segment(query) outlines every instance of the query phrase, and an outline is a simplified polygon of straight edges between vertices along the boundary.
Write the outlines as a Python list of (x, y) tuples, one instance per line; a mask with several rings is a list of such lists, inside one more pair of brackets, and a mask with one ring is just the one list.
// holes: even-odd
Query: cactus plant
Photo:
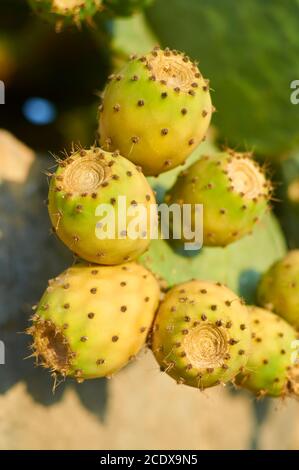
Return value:
[(183, 163), (204, 137), (208, 128), (212, 112), (212, 108), (208, 82), (204, 80), (196, 65), (186, 55), (167, 49), (163, 51), (156, 47), (151, 53), (140, 57), (133, 56), (129, 63), (117, 74), (113, 74), (110, 78), (110, 82), (104, 91), (102, 103), (100, 107), (100, 124), (99, 128), (101, 143), (106, 150), (113, 150), (118, 149), (122, 155), (141, 166), (146, 175), (157, 175)]
[(270, 395), (268, 396), (279, 397), (289, 395), (299, 395), (299, 369), (297, 353), (299, 342), (295, 330), (285, 321), (276, 315), (266, 310), (256, 307), (249, 307), (252, 336), (252, 345), (251, 350), (247, 364), (243, 372), (237, 377), (237, 381), (241, 386), (250, 390), (260, 396)]
[(79, 381), (86, 379), (109, 376), (122, 367), (138, 352), (143, 345), (152, 322), (159, 299), (159, 286), (152, 274), (137, 263), (128, 263), (114, 267), (107, 267), (85, 264), (78, 264), (68, 269), (50, 282), (32, 318), (32, 324), (27, 331), (33, 338), (32, 346), (33, 354), (42, 365), (57, 374), (74, 377)]
[(249, 321), (247, 309), (236, 295), (223, 285), (202, 281), (192, 281), (176, 286), (168, 292), (158, 311), (153, 328), (152, 339), (152, 348), (155, 356), (162, 369), (180, 383), (200, 388), (205, 388), (230, 381), (242, 370), (246, 364), (250, 346), (250, 338)]
[[(241, 238), (250, 232), (255, 224), (262, 218), (266, 211), (271, 192), (271, 185), (266, 179), (263, 172), (249, 155), (228, 150), (214, 155), (204, 156), (190, 167), (182, 172), (173, 188), (169, 192), (165, 200), (169, 204), (192, 204), (192, 222), (194, 226), (195, 212), (195, 204), (203, 204), (203, 241), (206, 246), (225, 246)], [(177, 231), (179, 227), (173, 226), (173, 231)]]
[(297, 329), (299, 329), (299, 250), (294, 250), (287, 253), (287, 255), (282, 259), (273, 264), (263, 276), (258, 287), (258, 301), (260, 305), (270, 310), (272, 310), (286, 320)]
[[(64, 243), (79, 256), (88, 261), (109, 265), (117, 264), (134, 259), (146, 250), (150, 242), (149, 227), (155, 222), (156, 212), (151, 210), (155, 207), (155, 199), (152, 191), (143, 174), (131, 162), (120, 156), (118, 152), (110, 153), (103, 151), (99, 148), (95, 147), (88, 150), (77, 150), (68, 158), (59, 162), (58, 168), (52, 179), (49, 191), (49, 213), (54, 230)], [(132, 233), (128, 231), (136, 216), (140, 222), (134, 231), (132, 226)], [(107, 211), (108, 207), (113, 211), (110, 215)]]

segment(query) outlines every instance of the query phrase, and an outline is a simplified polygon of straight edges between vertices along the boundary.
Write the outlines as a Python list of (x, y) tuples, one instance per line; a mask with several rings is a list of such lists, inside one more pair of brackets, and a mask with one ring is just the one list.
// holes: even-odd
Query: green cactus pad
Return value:
[(61, 27), (74, 23), (78, 25), (84, 21), (88, 21), (102, 8), (102, 0), (29, 0), (29, 3), (33, 10), (45, 20), (52, 23), (56, 23), (57, 29), (61, 29)]
[(237, 377), (237, 381), (241, 386), (250, 390), (260, 396), (268, 395), (275, 397), (279, 397), (293, 394), (299, 396), (299, 366), (296, 365), (298, 346), (296, 341), (297, 337), (295, 330), (285, 321), (278, 316), (266, 310), (255, 307), (249, 307), (252, 336), (252, 343), (251, 350), (247, 364), (242, 374)]
[(122, 155), (141, 166), (146, 175), (156, 175), (182, 164), (195, 148), (204, 138), (210, 122), (212, 112), (212, 108), (208, 82), (204, 80), (196, 65), (186, 56), (176, 51), (162, 50), (155, 48), (152, 52), (144, 56), (132, 58), (118, 74), (111, 76), (110, 82), (104, 91), (102, 103), (100, 107), (100, 137), (103, 148), (110, 150), (118, 149)]
[[(225, 246), (241, 238), (252, 231), (253, 227), (265, 214), (270, 196), (271, 190), (270, 184), (266, 179), (263, 172), (254, 160), (247, 154), (236, 153), (229, 150), (210, 156), (204, 156), (190, 167), (182, 172), (174, 186), (169, 192), (165, 199), (168, 204), (176, 203), (181, 205), (186, 204), (192, 204), (192, 221), (194, 226), (195, 210), (195, 204), (203, 204), (203, 237), (204, 245), (211, 246)], [(174, 231), (179, 228), (174, 226)]]
[[(51, 181), (49, 192), (49, 213), (54, 230), (61, 240), (76, 254), (86, 260), (100, 264), (113, 265), (134, 259), (146, 250), (150, 242), (149, 233), (150, 223), (154, 222), (155, 214), (150, 210), (155, 201), (153, 193), (143, 174), (128, 160), (120, 156), (117, 152), (111, 153), (105, 152), (95, 147), (88, 150), (78, 150), (65, 160), (59, 162), (59, 166)], [(105, 223), (101, 229), (101, 222), (106, 216), (97, 212), (101, 204), (106, 204), (113, 209), (115, 228), (115, 236), (101, 237), (100, 232), (108, 230)], [(136, 239), (132, 238), (127, 230), (141, 208), (145, 213), (142, 220), (143, 231), (136, 226)], [(123, 213), (124, 208), (126, 212), (124, 229), (119, 233), (118, 219)], [(120, 196), (125, 198), (123, 207), (119, 198)]]
[(162, 370), (167, 373), (178, 382), (202, 389), (232, 380), (246, 365), (251, 340), (248, 314), (247, 309), (236, 295), (223, 285), (202, 281), (192, 281), (175, 287), (168, 292), (158, 311), (153, 328), (152, 339), (152, 346), (153, 352)]
[(299, 250), (292, 250), (283, 259), (273, 264), (263, 276), (258, 288), (258, 303), (268, 309), (273, 311), (286, 320), (297, 329), (299, 329)]
[(153, 275), (137, 263), (128, 263), (123, 265), (112, 267), (82, 264), (71, 267), (50, 282), (32, 318), (32, 325), (27, 331), (33, 338), (33, 354), (42, 365), (58, 374), (75, 377), (78, 381), (110, 375), (124, 366), (143, 346), (159, 302), (159, 286)]

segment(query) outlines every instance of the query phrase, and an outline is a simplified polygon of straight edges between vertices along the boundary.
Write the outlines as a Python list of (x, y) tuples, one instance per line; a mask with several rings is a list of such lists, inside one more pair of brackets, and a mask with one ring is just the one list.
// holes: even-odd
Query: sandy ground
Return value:
[[(129, 366), (109, 381), (94, 381), (94, 411), (88, 410), (79, 398), (75, 388), (68, 388), (60, 401), (46, 406), (36, 402), (29, 393), (24, 383), (18, 383), (5, 394), (0, 397), (0, 449), (245, 449), (255, 447), (263, 449), (299, 449), (299, 405), (290, 400), (284, 402), (273, 400), (259, 402), (257, 406), (251, 396), (243, 392), (234, 392), (220, 387), (204, 392), (177, 384), (164, 374), (160, 373), (150, 352), (143, 352), (135, 363)], [(107, 400), (102, 398), (107, 393)]]

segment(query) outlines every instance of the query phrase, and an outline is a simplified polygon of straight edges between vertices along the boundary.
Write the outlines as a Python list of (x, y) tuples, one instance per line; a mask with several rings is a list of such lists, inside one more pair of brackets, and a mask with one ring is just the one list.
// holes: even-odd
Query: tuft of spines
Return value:
[(159, 302), (160, 292), (158, 283), (151, 273), (136, 263), (129, 263), (113, 267), (81, 264), (71, 267), (51, 281), (31, 319), (32, 324), (26, 332), (32, 336), (32, 350), (37, 362), (58, 375), (75, 377), (78, 381), (98, 377), (109, 376), (122, 367), (136, 354), (144, 344)]
[[(251, 232), (256, 223), (260, 221), (267, 211), (272, 189), (270, 183), (266, 178), (262, 169), (253, 159), (250, 153), (238, 153), (229, 149), (224, 152), (202, 157), (196, 162), (180, 174), (176, 182), (165, 197), (168, 204), (177, 203), (181, 205), (186, 204), (191, 204), (193, 221), (197, 203), (203, 205), (203, 241), (206, 246), (225, 246), (241, 238)], [(176, 232), (181, 227), (172, 227)]]
[(252, 335), (252, 343), (251, 350), (247, 364), (241, 374), (237, 377), (236, 382), (243, 387), (249, 389), (258, 396), (284, 397), (291, 395), (299, 397), (299, 385), (298, 344), (298, 336), (294, 328), (281, 318), (274, 314), (266, 310), (256, 307), (249, 307), (250, 319)]
[(178, 285), (169, 291), (160, 306), (154, 323), (152, 335), (152, 349), (162, 371), (167, 373), (178, 382), (202, 389), (230, 381), (243, 369), (246, 364), (250, 348), (250, 329), (247, 309), (243, 304), (242, 300), (226, 287), (218, 283), (194, 281)]
[(156, 175), (175, 167), (184, 162), (203, 139), (208, 129), (213, 109), (210, 96), (208, 82), (204, 80), (196, 65), (186, 55), (167, 49), (156, 48), (148, 54), (143, 56), (133, 56), (120, 73), (112, 75), (103, 95), (103, 100), (100, 111), (100, 122), (99, 129), (102, 146), (108, 150), (119, 149), (123, 155), (142, 167), (145, 175)]
[(269, 310), (271, 310), (286, 320), (298, 330), (299, 330), (299, 250), (292, 250), (282, 259), (274, 263), (262, 277), (259, 284), (257, 294), (259, 304)]
[[(96, 147), (87, 150), (81, 149), (77, 150), (66, 159), (58, 162), (57, 172), (52, 176), (48, 199), (48, 208), (54, 231), (63, 242), (77, 255), (88, 261), (100, 264), (114, 265), (135, 259), (146, 250), (150, 242), (150, 224), (155, 222), (155, 214), (150, 207), (156, 203), (152, 190), (144, 176), (133, 163), (119, 155), (119, 152), (108, 153)], [(127, 210), (133, 203), (141, 208), (145, 209), (144, 230), (133, 239), (126, 233), (133, 216)], [(115, 224), (115, 234), (105, 238), (99, 236), (101, 230), (106, 230), (101, 221), (105, 214), (99, 215), (97, 211), (101, 204), (112, 206)], [(120, 238), (117, 232), (118, 217), (123, 215), (123, 209), (120, 205), (120, 196), (126, 197), (125, 206), (127, 213), (125, 220), (126, 225)]]

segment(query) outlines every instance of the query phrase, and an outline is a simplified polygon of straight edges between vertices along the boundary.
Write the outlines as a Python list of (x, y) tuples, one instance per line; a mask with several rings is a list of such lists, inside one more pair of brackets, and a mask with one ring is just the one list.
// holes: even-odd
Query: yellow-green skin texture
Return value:
[[(166, 204), (192, 204), (191, 212), (192, 218), (192, 231), (195, 226), (195, 204), (203, 204), (203, 243), (207, 246), (226, 246), (240, 239), (251, 232), (256, 223), (263, 217), (267, 209), (270, 195), (270, 186), (266, 181), (261, 170), (254, 161), (245, 154), (236, 154), (232, 152), (221, 152), (214, 155), (204, 156), (180, 174), (176, 182), (166, 196)], [(252, 181), (257, 184), (257, 188), (251, 189)], [(249, 172), (247, 177), (241, 168), (245, 164), (245, 172)]]
[(74, 23), (79, 25), (82, 22), (90, 20), (101, 8), (102, 0), (73, 0), (69, 1), (65, 0), (29, 0), (29, 3), (34, 12), (38, 14), (44, 20), (51, 23), (56, 23), (59, 27), (60, 25), (67, 26)]
[(297, 338), (297, 334), (293, 327), (280, 317), (266, 310), (256, 307), (249, 307), (252, 336), (252, 343), (251, 350), (247, 364), (243, 373), (237, 377), (237, 381), (241, 386), (250, 390), (256, 394), (261, 396), (268, 395), (274, 397), (280, 397), (289, 394), (291, 390), (291, 385), (289, 376), (291, 367), (295, 367), (292, 361), (292, 356), (296, 351), (295, 342)]
[(263, 275), (259, 284), (257, 296), (259, 305), (271, 310), (282, 317), (297, 329), (299, 330), (299, 249), (291, 251), (281, 260), (272, 265), (268, 271)]
[[(34, 330), (47, 321), (54, 325), (57, 331), (61, 333), (68, 343), (70, 351), (75, 354), (66, 370), (52, 368), (55, 372), (80, 379), (89, 379), (100, 377), (109, 376), (124, 366), (140, 349), (144, 344), (158, 305), (160, 293), (158, 283), (152, 274), (144, 268), (136, 263), (129, 263), (119, 266), (111, 267), (83, 264), (76, 265), (70, 268), (51, 281), (41, 300), (33, 317), (33, 327), (29, 330), (36, 341)], [(45, 356), (39, 356), (46, 367), (51, 367)]]
[[(122, 155), (141, 166), (146, 175), (156, 175), (182, 164), (204, 138), (210, 122), (212, 111), (212, 107), (208, 84), (203, 78), (195, 65), (188, 60), (184, 62), (183, 55), (169, 51), (154, 51), (143, 57), (133, 58), (117, 75), (113, 75), (103, 94), (103, 100), (100, 109), (100, 123), (99, 128), (101, 145), (108, 150), (118, 149)], [(178, 67), (185, 81), (181, 83), (175, 79), (168, 77), (163, 70), (157, 71), (152, 64), (152, 60), (157, 60), (162, 65), (166, 59), (166, 66), (172, 59), (179, 62)], [(178, 87), (180, 91), (174, 91)]]
[[(151, 221), (151, 205), (156, 203), (152, 190), (143, 174), (128, 160), (116, 154), (105, 152), (98, 148), (85, 151), (78, 151), (60, 163), (56, 172), (51, 181), (48, 200), (48, 208), (54, 231), (63, 242), (77, 255), (85, 260), (105, 265), (113, 265), (132, 260), (136, 258), (146, 250), (150, 242), (149, 228)], [(125, 235), (121, 239), (118, 234), (118, 214), (123, 215), (123, 209), (119, 204), (119, 196), (126, 196), (125, 210), (133, 210), (135, 205), (145, 207), (146, 215), (145, 227), (147, 234), (139, 233), (137, 240)], [(97, 225), (105, 218), (105, 213), (96, 216), (97, 207), (101, 204), (113, 205), (115, 217), (115, 231), (116, 237), (100, 239), (97, 235), (96, 230)], [(65, 183), (66, 179), (70, 180), (70, 175), (69, 167), (73, 168), (78, 185), (70, 189)], [(134, 219), (134, 214), (127, 213), (125, 220), (128, 228)], [(103, 172), (104, 176), (101, 183), (97, 185), (98, 172)], [(86, 180), (89, 190), (84, 193), (84, 186)], [(105, 223), (103, 229), (105, 232)]]
[(202, 389), (230, 381), (243, 369), (246, 364), (250, 348), (251, 336), (247, 309), (237, 295), (223, 285), (204, 281), (191, 281), (172, 288), (167, 294), (160, 306), (154, 323), (152, 341), (152, 350), (162, 370), (166, 372), (179, 383)]

